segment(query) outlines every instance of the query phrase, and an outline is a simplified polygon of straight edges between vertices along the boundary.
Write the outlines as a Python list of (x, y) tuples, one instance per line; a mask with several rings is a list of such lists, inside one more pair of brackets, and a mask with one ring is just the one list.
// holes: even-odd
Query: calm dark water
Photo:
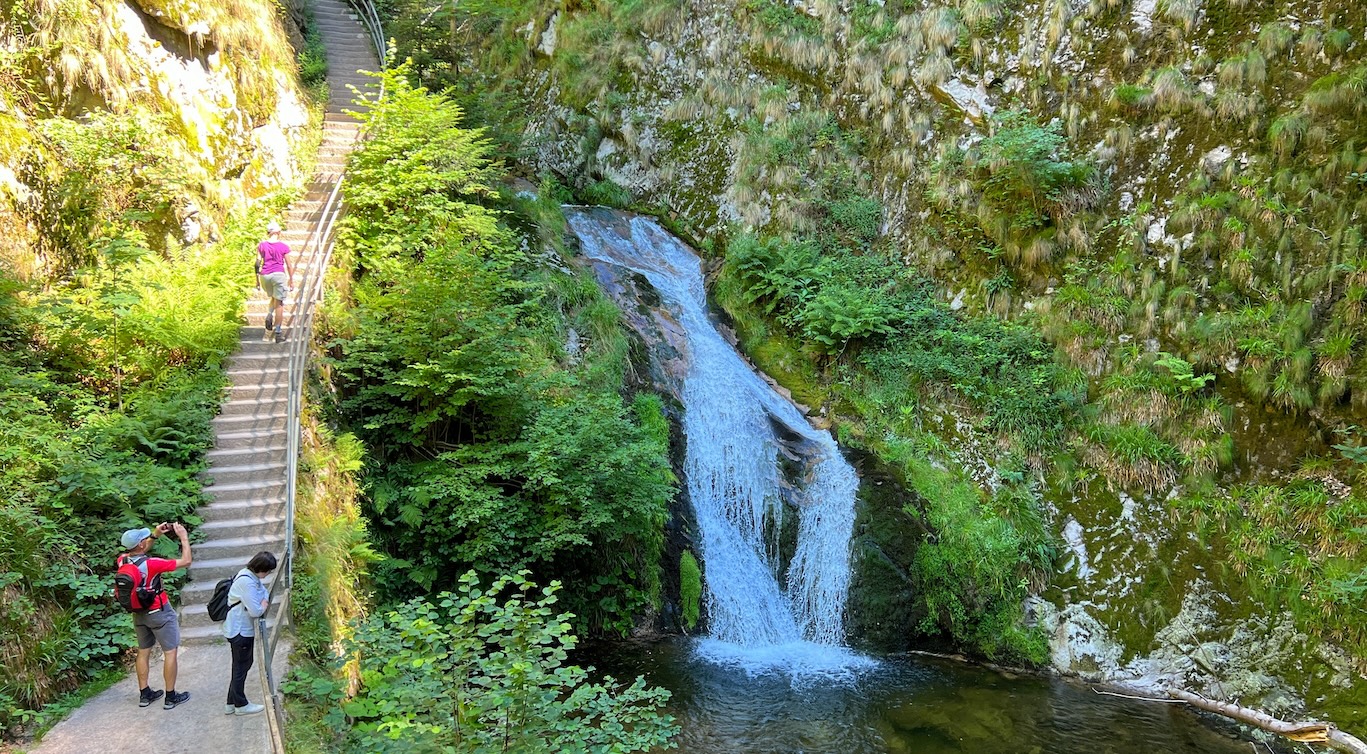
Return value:
[[(1087, 686), (1055, 679), (1011, 676), (982, 668), (928, 658), (883, 658), (876, 667), (838, 678), (815, 676), (797, 681), (782, 673), (752, 675), (696, 658), (687, 640), (589, 645), (577, 660), (622, 679), (639, 675), (674, 692), (670, 710), (682, 725), (678, 751), (690, 754), (1250, 754), (1251, 742), (1237, 739), (1233, 729), (1208, 721), (1179, 705), (1140, 702), (1094, 694)], [(1269, 751), (1260, 742), (1256, 751)]]

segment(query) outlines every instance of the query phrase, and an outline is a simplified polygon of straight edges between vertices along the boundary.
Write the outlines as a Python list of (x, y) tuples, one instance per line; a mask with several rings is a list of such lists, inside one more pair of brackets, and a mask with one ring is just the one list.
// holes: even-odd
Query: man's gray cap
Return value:
[(144, 539), (151, 535), (151, 530), (147, 528), (139, 528), (125, 531), (120, 539), (122, 546), (126, 549), (130, 549), (138, 545)]

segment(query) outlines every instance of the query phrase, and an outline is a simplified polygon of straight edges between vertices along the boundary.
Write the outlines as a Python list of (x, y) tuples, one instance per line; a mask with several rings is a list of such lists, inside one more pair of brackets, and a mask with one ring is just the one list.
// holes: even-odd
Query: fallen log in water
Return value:
[(1210, 700), (1192, 692), (1170, 688), (1167, 692), (1172, 699), (1179, 700), (1197, 708), (1234, 719), (1257, 728), (1280, 735), (1298, 742), (1311, 742), (1322, 743), (1336, 750), (1350, 754), (1367, 754), (1367, 744), (1352, 735), (1338, 729), (1334, 724), (1325, 722), (1293, 722), (1281, 720), (1261, 712), (1230, 703)]

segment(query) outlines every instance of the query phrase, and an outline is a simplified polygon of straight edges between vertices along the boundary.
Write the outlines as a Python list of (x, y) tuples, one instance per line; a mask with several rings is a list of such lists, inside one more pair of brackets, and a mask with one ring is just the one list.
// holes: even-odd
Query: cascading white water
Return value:
[[(580, 240), (583, 256), (638, 272), (649, 281), (686, 330), (691, 361), (683, 386), (687, 484), (701, 533), (711, 637), (700, 644), (700, 651), (711, 659), (735, 663), (751, 670), (780, 666), (797, 672), (842, 670), (866, 662), (843, 648), (843, 617), (850, 579), (849, 549), (858, 479), (828, 433), (814, 429), (794, 406), (755, 374), (709, 320), (699, 257), (650, 219), (566, 208), (570, 227)], [(784, 515), (793, 515), (780, 500), (779, 442), (775, 421), (799, 437), (819, 455), (799, 496), (796, 548), (780, 585), (777, 534)]]

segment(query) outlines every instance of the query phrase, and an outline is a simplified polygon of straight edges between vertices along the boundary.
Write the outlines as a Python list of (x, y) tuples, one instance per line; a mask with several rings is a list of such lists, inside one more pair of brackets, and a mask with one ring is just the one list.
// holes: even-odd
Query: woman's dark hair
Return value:
[(254, 573), (268, 573), (274, 571), (277, 566), (277, 559), (270, 551), (262, 551), (255, 555), (246, 566), (248, 570)]

